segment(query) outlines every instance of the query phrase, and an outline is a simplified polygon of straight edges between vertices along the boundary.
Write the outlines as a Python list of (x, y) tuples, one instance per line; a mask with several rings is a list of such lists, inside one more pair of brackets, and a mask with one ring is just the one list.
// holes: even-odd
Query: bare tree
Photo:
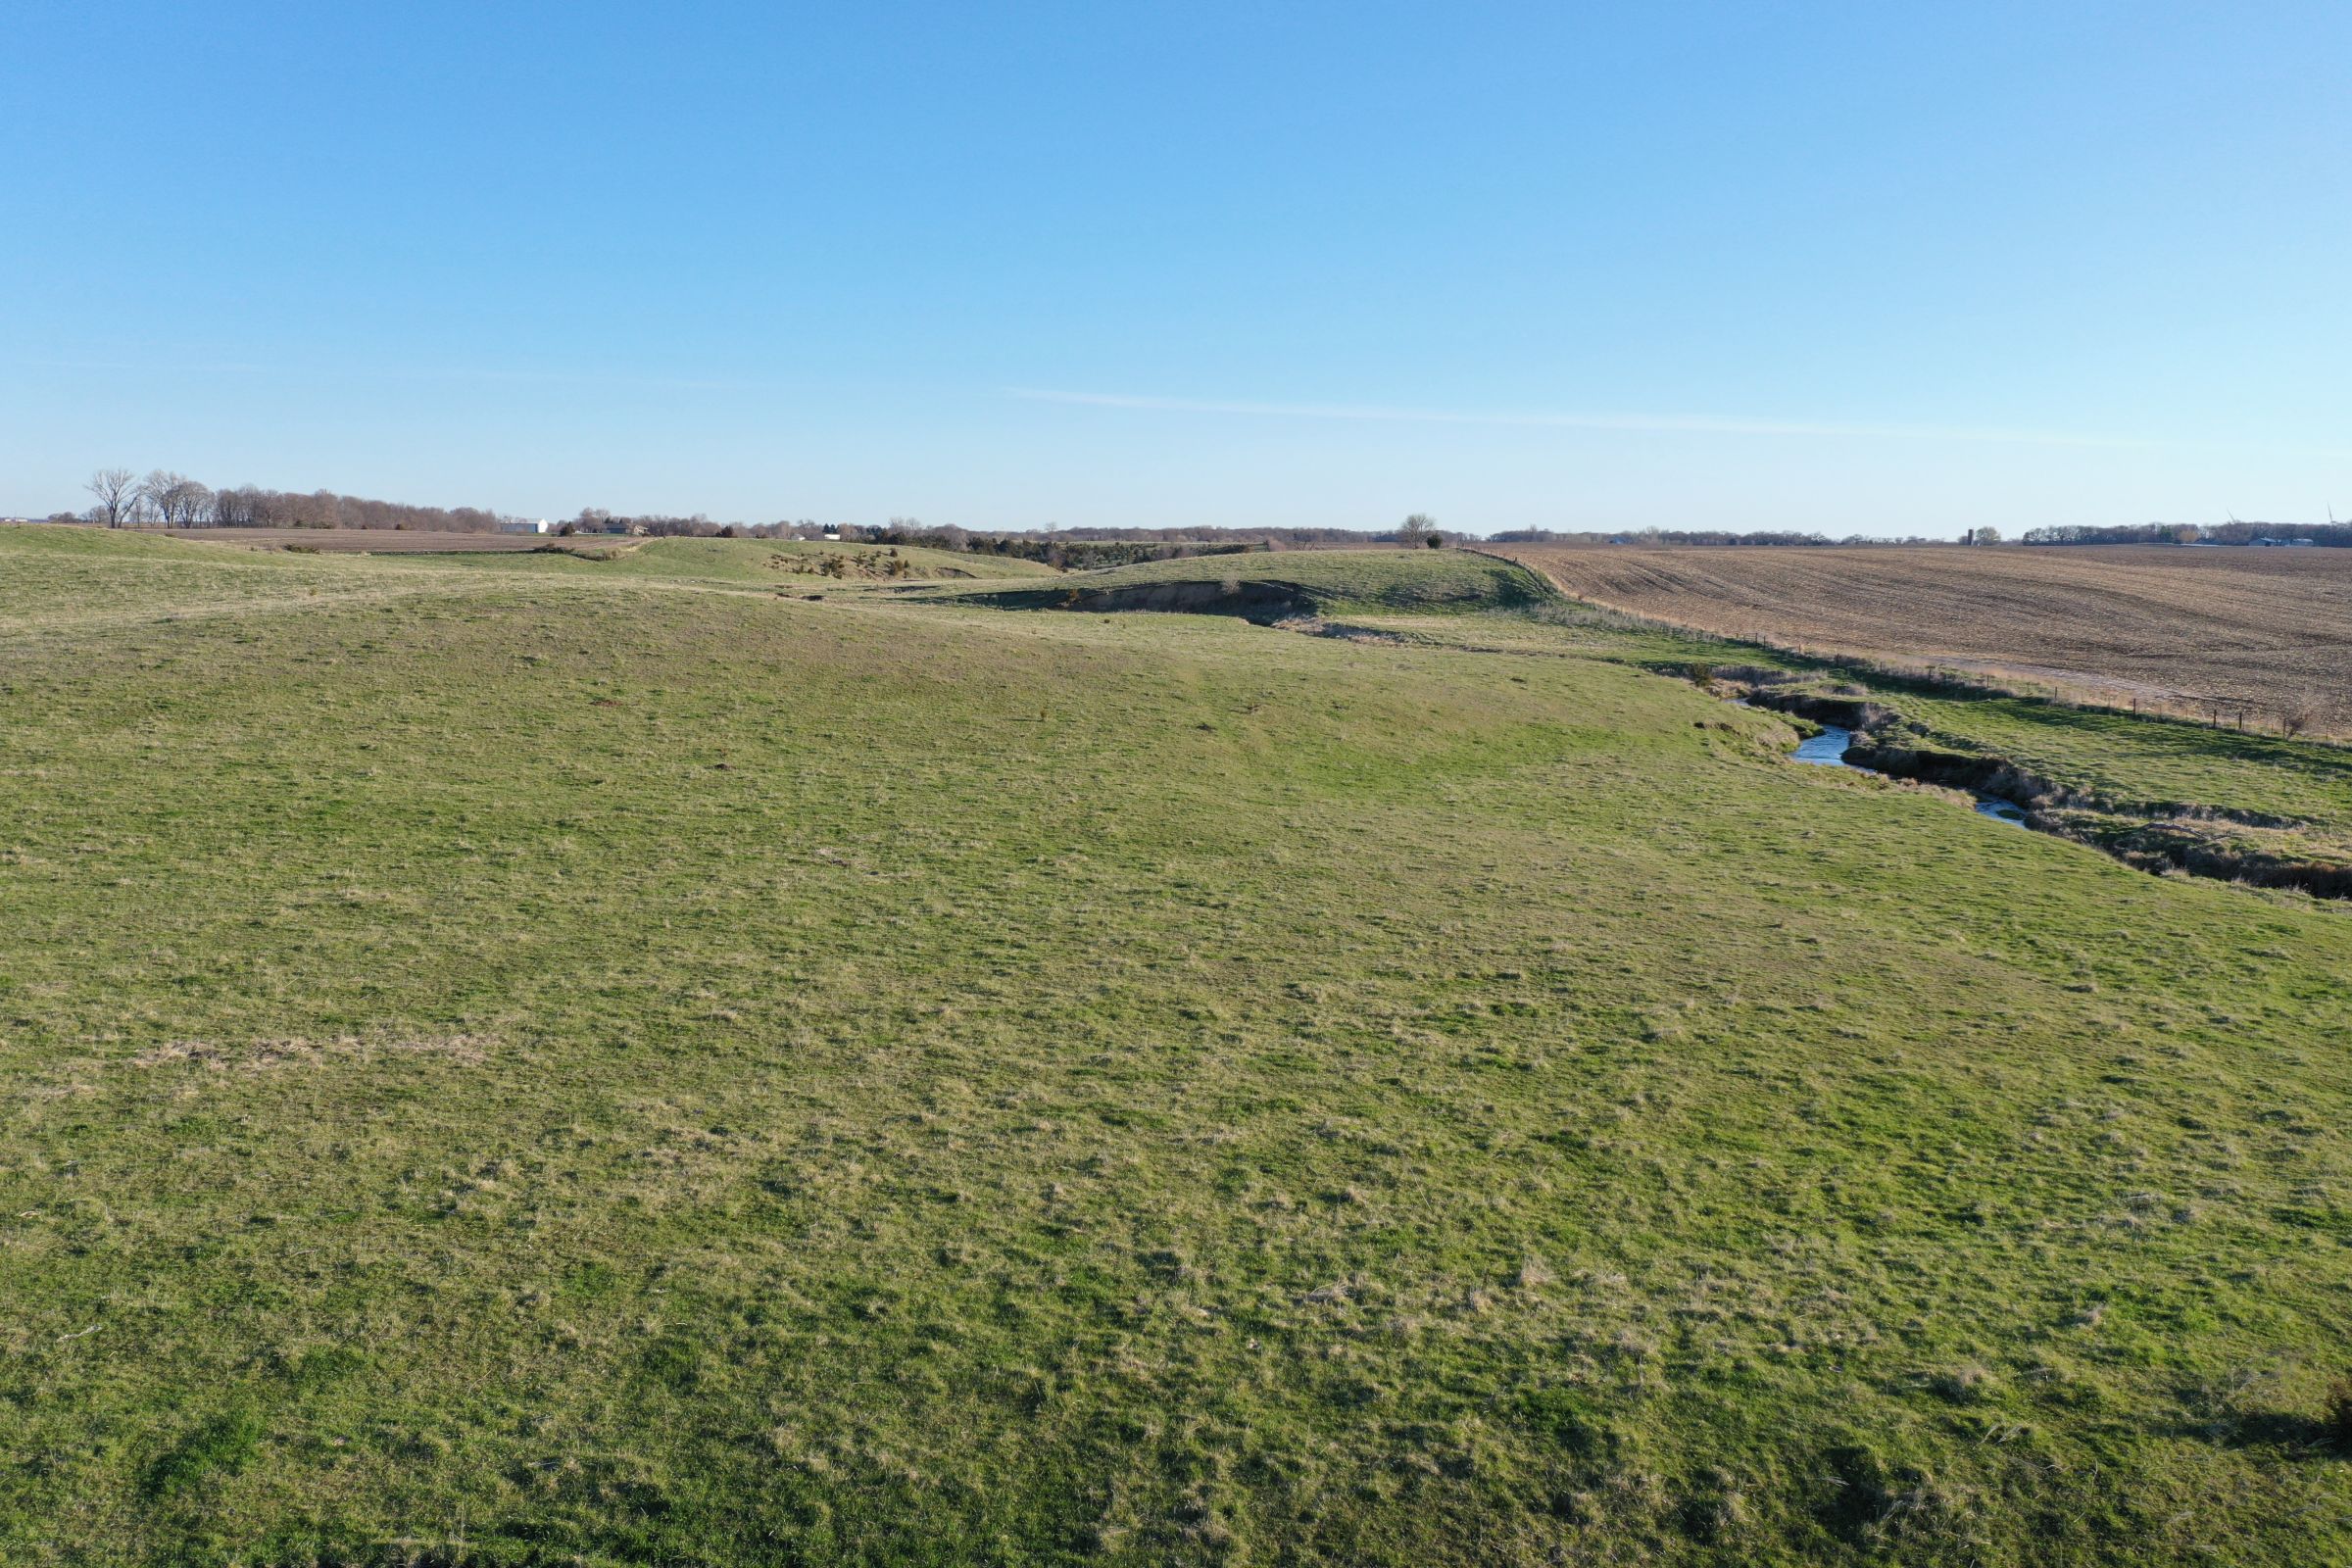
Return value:
[(137, 496), (151, 519), (172, 527), (186, 527), (203, 520), (213, 501), (213, 492), (205, 485), (176, 472), (158, 469), (149, 472), (138, 486)]
[(224, 487), (213, 494), (213, 516), (217, 526), (248, 526), (253, 522), (257, 492), (256, 487), (248, 485), (234, 488)]
[(103, 468), (93, 472), (84, 488), (98, 500), (97, 514), (107, 527), (120, 527), (127, 514), (135, 514), (138, 503), (138, 486), (131, 471), (125, 468)]
[(1399, 545), (1406, 548), (1434, 547), (1441, 539), (1434, 517), (1417, 512), (1406, 518), (1396, 531), (1396, 538)]
[(210, 487), (198, 481), (190, 479), (177, 486), (171, 500), (174, 519), (179, 526), (187, 527), (200, 525), (213, 520), (215, 494)]
[(134, 493), (137, 521), (148, 522), (161, 518), (164, 512), (163, 498), (177, 477), (159, 468), (148, 472), (138, 483)]
[(142, 521), (168, 521), (168, 499), (173, 487), (184, 481), (184, 476), (159, 469), (150, 470), (139, 482), (135, 494)]

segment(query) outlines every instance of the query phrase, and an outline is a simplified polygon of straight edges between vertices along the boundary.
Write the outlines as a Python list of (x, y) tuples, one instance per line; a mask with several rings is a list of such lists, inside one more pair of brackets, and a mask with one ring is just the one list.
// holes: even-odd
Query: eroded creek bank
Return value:
[(1238, 579), (1180, 580), (1099, 587), (1054, 584), (963, 596), (958, 602), (1007, 610), (1052, 610), (1095, 613), (1149, 612), (1235, 616), (1263, 626), (1315, 614), (1314, 597), (1299, 584), (1270, 579)]
[(1967, 792), (1980, 813), (2096, 848), (2136, 868), (2156, 872), (2174, 871), (2335, 899), (2352, 898), (2352, 865), (2319, 858), (2297, 838), (2305, 823), (2265, 814), (2195, 805), (2124, 803), (2065, 787), (2006, 758), (1936, 746), (1928, 727), (1868, 697), (1780, 690), (1762, 682), (1718, 681), (1713, 688), (1745, 705), (1787, 712), (1819, 726), (1819, 733), (1799, 744), (1797, 759)]
[[(1834, 766), (1889, 776), (1882, 770), (1852, 759), (1863, 751), (1855, 743), (1855, 731), (1847, 727), (1824, 722), (1816, 734), (1801, 741), (1793, 754), (1797, 761), (1813, 764)], [(2023, 806), (2003, 797), (1973, 792), (1976, 812), (1993, 819), (2019, 825), (2026, 825), (2026, 813)]]

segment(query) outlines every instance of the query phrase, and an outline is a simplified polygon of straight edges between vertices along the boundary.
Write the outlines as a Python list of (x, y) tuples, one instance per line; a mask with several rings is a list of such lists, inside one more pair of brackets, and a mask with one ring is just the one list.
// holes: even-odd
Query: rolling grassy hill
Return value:
[[(258, 556), (28, 528), (0, 531), (0, 1062), (14, 1091), (0, 1113), (0, 1560), (53, 1565), (458, 1557), (485, 1563), (2326, 1562), (2352, 1548), (2352, 1469), (2326, 1424), (2352, 1277), (2346, 911), (2294, 897), (2150, 876), (1921, 793), (1788, 763), (1784, 724), (1626, 662), (1612, 631), (1506, 613), (1390, 616), (1427, 642), (1309, 637), (1217, 616), (1036, 614), (855, 588), (818, 601), (531, 558), (493, 564)], [(1250, 557), (1344, 603), (1457, 602), (1456, 557)]]

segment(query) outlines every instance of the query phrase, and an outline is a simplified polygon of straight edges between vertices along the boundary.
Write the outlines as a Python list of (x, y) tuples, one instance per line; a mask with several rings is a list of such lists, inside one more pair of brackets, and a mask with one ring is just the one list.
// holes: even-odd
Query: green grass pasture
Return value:
[[(808, 601), (568, 564), (289, 558), (27, 528), (0, 543), (0, 1561), (60, 1566), (461, 1557), (488, 1564), (2286, 1563), (2352, 1554), (2352, 1468), (2323, 1424), (2352, 1297), (2352, 920), (2313, 901), (2152, 876), (1916, 792), (1788, 763), (1783, 723), (1605, 656), (1594, 628), (1436, 615), (1457, 646), (1309, 636), (1202, 615), (1023, 613), (857, 592)], [(1387, 561), (1247, 557), (1382, 601)]]

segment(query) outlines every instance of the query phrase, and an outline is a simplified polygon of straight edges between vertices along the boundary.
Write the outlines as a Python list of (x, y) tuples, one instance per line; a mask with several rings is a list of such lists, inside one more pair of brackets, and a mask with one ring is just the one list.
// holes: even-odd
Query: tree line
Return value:
[(1675, 530), (1652, 527), (1609, 532), (1586, 531), (1558, 531), (1539, 527), (1504, 531), (1488, 536), (1489, 543), (1552, 543), (1583, 546), (1625, 545), (1822, 546), (1844, 544), (1945, 541), (1907, 540), (1897, 541), (1855, 535), (1837, 541), (1821, 533), (1787, 530), (1737, 531), (1724, 529)]
[(251, 484), (216, 489), (175, 471), (155, 469), (142, 476), (118, 467), (97, 469), (84, 486), (95, 503), (78, 516), (60, 513), (52, 521), (81, 520), (110, 526), (158, 526), (191, 528), (221, 526), (392, 529), (487, 533), (514, 519), (487, 508), (447, 508), (389, 502), (341, 494), (323, 489), (306, 493), (281, 491)]
[(2232, 519), (2224, 524), (2159, 523), (2109, 526), (2060, 525), (2029, 529), (2021, 538), (2028, 545), (2092, 545), (2096, 544), (2244, 545), (2271, 542), (2352, 548), (2352, 523), (2289, 524)]
[[(558, 530), (567, 534), (630, 534), (660, 537), (837, 538), (1025, 559), (1065, 566), (1110, 565), (1195, 555), (1390, 544), (1412, 548), (1455, 539), (1425, 514), (1414, 514), (1393, 528), (1360, 530), (1332, 527), (1107, 527), (975, 531), (897, 516), (880, 525), (821, 524), (807, 518), (757, 523), (717, 522), (705, 514), (621, 514), (586, 507)], [(490, 533), (520, 519), (488, 508), (424, 506), (347, 495), (324, 489), (297, 493), (249, 484), (216, 489), (173, 470), (97, 469), (85, 486), (94, 503), (80, 514), (56, 513), (50, 520), (93, 522), (108, 526), (340, 528)], [(2222, 524), (2052, 525), (2028, 529), (2021, 538), (2028, 545), (2294, 543), (2352, 547), (2352, 523), (2289, 524), (2231, 520)], [(1799, 547), (1952, 543), (1948, 540), (1853, 534), (1836, 540), (1816, 530), (1645, 529), (1613, 531), (1561, 531), (1533, 527), (1493, 533), (1485, 542), (1582, 546), (1643, 545)], [(1973, 528), (1962, 544), (1997, 544), (1998, 529)]]

